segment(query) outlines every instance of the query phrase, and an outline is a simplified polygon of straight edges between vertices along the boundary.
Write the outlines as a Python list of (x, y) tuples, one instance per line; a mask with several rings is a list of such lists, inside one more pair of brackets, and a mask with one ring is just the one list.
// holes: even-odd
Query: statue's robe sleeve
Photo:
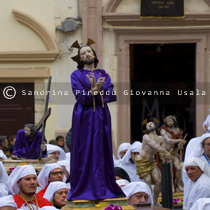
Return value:
[[(25, 133), (24, 129), (22, 129), (18, 131), (16, 138), (16, 140), (14, 148), (14, 155), (28, 159), (38, 159), (39, 157), (40, 148), (41, 142), (41, 137), (42, 133), (40, 132), (38, 132), (35, 138), (35, 140), (33, 140), (29, 148), (29, 141), (30, 137), (25, 137)], [(46, 157), (47, 155), (47, 150), (45, 150), (42, 155), (42, 157)]]

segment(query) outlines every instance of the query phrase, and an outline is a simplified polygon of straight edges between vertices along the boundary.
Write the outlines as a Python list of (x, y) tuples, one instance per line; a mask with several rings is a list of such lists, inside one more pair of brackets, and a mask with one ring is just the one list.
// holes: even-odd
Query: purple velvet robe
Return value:
[[(17, 134), (16, 139), (14, 147), (14, 155), (28, 159), (38, 159), (39, 157), (40, 148), (41, 142), (41, 137), (42, 133), (40, 132), (38, 132), (35, 138), (37, 140), (32, 141), (32, 142), (29, 148), (28, 143), (31, 137), (25, 137), (25, 131), (26, 130), (22, 129), (17, 132)], [(45, 150), (42, 155), (42, 157), (46, 157), (47, 155), (47, 150)]]
[[(90, 83), (86, 75), (91, 71), (82, 69), (74, 71), (71, 75), (71, 81), (72, 89), (77, 101), (74, 107), (72, 121), (71, 153), (71, 161), (70, 165), (71, 171), (70, 177), (71, 189), (67, 198), (67, 200), (97, 200), (118, 197), (126, 197), (116, 182), (113, 161), (111, 129), (111, 118), (107, 103), (110, 102), (116, 101), (116, 95), (112, 94), (113, 89), (113, 85), (109, 76), (105, 71), (100, 69), (94, 70), (94, 74), (97, 81), (99, 73), (101, 73), (101, 77), (106, 77), (104, 86), (102, 86), (101, 91), (104, 90), (103, 101), (104, 99), (104, 107), (103, 109), (100, 95), (95, 95), (95, 112), (93, 112), (93, 96), (87, 93), (89, 92), (91, 87)], [(109, 96), (104, 94), (107, 90), (111, 91)]]

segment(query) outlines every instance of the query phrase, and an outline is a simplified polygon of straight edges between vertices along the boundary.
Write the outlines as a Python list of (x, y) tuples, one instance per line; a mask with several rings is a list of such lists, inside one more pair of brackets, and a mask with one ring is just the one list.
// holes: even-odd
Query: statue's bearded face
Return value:
[(86, 64), (89, 65), (93, 64), (95, 60), (95, 56), (93, 50), (88, 46), (84, 46), (86, 47), (82, 47), (80, 50), (80, 61), (84, 63), (82, 64)]
[(155, 126), (153, 122), (149, 122), (149, 124), (148, 122), (146, 126), (147, 130), (149, 130), (155, 127)]
[(156, 130), (156, 125), (152, 122), (150, 122), (146, 124), (146, 130), (147, 134), (148, 134), (153, 131)]
[(26, 127), (24, 128), (25, 132), (25, 136), (28, 137), (31, 135), (31, 129), (28, 127)]
[(174, 126), (174, 122), (172, 118), (167, 118), (166, 121), (167, 126), (169, 127), (173, 127)]

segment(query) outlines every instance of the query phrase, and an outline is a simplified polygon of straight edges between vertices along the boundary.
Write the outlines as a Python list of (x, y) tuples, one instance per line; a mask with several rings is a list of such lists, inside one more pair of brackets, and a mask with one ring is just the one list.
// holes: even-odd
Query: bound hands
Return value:
[(171, 154), (172, 153), (168, 152), (164, 154), (164, 159), (168, 161), (170, 161), (172, 159)]
[(41, 144), (40, 147), (42, 151), (45, 151), (46, 149), (46, 145), (45, 144)]
[(96, 92), (94, 91), (98, 92), (100, 91), (102, 86), (106, 83), (105, 81), (105, 77), (100, 77), (101, 75), (101, 73), (99, 73), (97, 82), (94, 75), (94, 72), (91, 72), (87, 75), (86, 75), (89, 80), (91, 84), (91, 87), (92, 91)]
[(178, 146), (177, 150), (181, 149), (187, 142), (186, 140), (182, 140), (178, 145)]

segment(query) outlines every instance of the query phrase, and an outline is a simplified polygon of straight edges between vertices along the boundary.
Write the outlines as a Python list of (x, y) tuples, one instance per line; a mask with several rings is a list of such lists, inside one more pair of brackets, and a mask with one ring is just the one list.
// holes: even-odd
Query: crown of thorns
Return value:
[(166, 123), (166, 119), (169, 118), (173, 119), (176, 123), (177, 121), (177, 120), (176, 116), (169, 115), (163, 120), (164, 122), (165, 123)]
[[(78, 42), (78, 40), (76, 40), (71, 46), (71, 48), (75, 48), (80, 49), (82, 46), (83, 48), (83, 45), (80, 46)], [(84, 46), (88, 45), (89, 46), (93, 44), (95, 44), (95, 43), (92, 39), (88, 38), (87, 44), (85, 45)], [(72, 60), (76, 62), (78, 61), (78, 55), (71, 57)]]

